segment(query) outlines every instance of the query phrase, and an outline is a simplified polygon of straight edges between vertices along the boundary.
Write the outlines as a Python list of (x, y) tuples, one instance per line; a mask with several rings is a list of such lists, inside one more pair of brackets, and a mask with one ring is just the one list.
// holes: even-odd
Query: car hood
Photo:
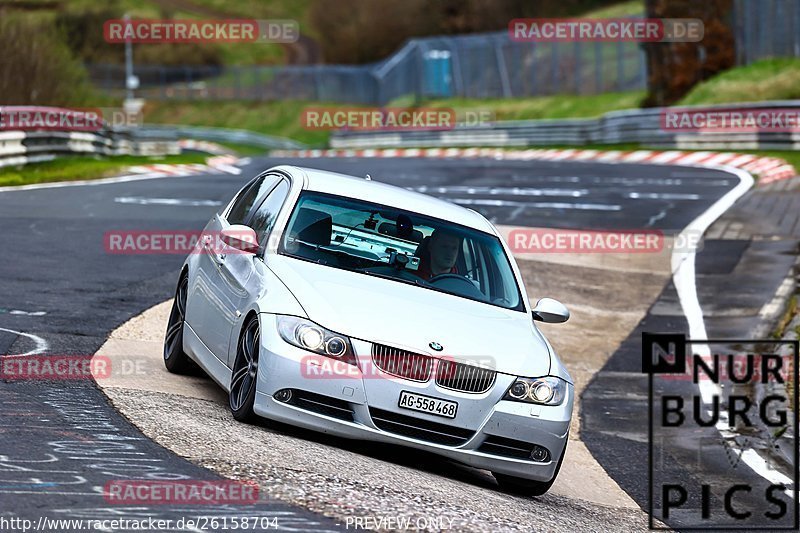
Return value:
[[(420, 287), (283, 256), (270, 256), (267, 264), (292, 292), (311, 320), (328, 329), (357, 339), (389, 345), (416, 352), (468, 362), (513, 375), (532, 377), (547, 375), (550, 369), (550, 354), (546, 343), (529, 314), (513, 311)], [(434, 341), (445, 348), (440, 352), (433, 351), (429, 345)]]

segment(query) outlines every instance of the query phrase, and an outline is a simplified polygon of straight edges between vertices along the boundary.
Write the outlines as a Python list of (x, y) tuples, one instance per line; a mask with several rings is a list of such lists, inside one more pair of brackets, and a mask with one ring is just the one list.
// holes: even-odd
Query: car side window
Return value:
[(230, 210), (227, 217), (228, 222), (232, 225), (237, 224), (242, 224), (247, 216), (256, 198), (261, 185), (264, 181), (264, 177), (259, 177), (256, 181), (251, 184), (247, 189), (243, 191)]
[(289, 192), (289, 185), (286, 180), (282, 180), (278, 184), (268, 195), (263, 201), (254, 213), (248, 225), (255, 230), (260, 242), (268, 235), (274, 225), (276, 219), (281, 207)]
[(258, 178), (245, 190), (241, 194), (229, 211), (227, 218), (228, 223), (232, 225), (237, 224), (244, 224), (249, 218), (258, 199), (273, 188), (279, 178), (273, 175), (266, 175)]

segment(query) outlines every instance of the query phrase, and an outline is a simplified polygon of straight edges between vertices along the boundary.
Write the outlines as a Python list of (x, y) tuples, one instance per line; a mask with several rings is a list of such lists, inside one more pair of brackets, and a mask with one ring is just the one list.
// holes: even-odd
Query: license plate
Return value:
[(457, 413), (458, 403), (454, 401), (445, 400), (414, 393), (406, 391), (402, 391), (399, 398), (398, 406), (402, 408), (408, 409), (448, 418), (455, 418)]

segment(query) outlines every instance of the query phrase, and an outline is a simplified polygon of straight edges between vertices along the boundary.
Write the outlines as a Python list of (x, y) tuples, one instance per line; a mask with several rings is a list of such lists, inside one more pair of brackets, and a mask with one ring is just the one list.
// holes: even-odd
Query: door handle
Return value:
[(203, 235), (203, 246), (207, 249), (210, 256), (212, 260), (217, 267), (221, 267), (225, 260), (227, 254), (219, 254), (214, 250), (212, 246), (214, 239), (208, 235)]

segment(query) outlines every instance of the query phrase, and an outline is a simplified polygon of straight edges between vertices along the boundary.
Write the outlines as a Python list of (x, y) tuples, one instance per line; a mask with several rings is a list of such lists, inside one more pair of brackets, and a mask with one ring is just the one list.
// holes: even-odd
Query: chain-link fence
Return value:
[(426, 97), (500, 98), (555, 94), (594, 94), (645, 88), (645, 64), (643, 52), (636, 42), (566, 42), (536, 43), (511, 41), (506, 32), (499, 33), (453, 37), (438, 37), (412, 40), (388, 61), (372, 70), (378, 82), (381, 103), (409, 94)]
[(772, 57), (800, 57), (800, 3), (796, 0), (734, 0), (733, 23), (737, 64), (745, 65), (761, 59)]
[[(262, 101), (287, 99), (372, 104), (385, 104), (397, 98), (411, 95), (415, 98), (440, 97), (499, 98), (568, 93), (577, 94), (594, 94), (643, 88), (645, 83), (645, 63), (641, 48), (635, 43), (514, 43), (503, 33), (413, 39), (391, 57), (378, 64), (362, 66), (327, 65), (272, 67), (188, 67), (135, 66), (134, 72), (141, 82), (136, 96), (158, 100), (243, 100)], [(116, 65), (89, 65), (89, 73), (96, 86), (110, 94), (118, 96), (124, 94), (124, 67)]]
[[(138, 65), (134, 67), (134, 74), (139, 78), (139, 87), (136, 91), (136, 96), (152, 100), (233, 100), (264, 101), (292, 99), (297, 100), (366, 103), (376, 102), (377, 87), (368, 67), (327, 65), (274, 67), (265, 66), (245, 67), (212, 67), (202, 66), (170, 67)], [(95, 86), (114, 97), (124, 97), (125, 76), (124, 67), (117, 65), (91, 65), (87, 68)]]
[[(501, 98), (561, 94), (593, 94), (644, 89), (646, 85), (646, 63), (642, 46), (632, 42), (513, 42), (505, 32), (412, 39), (386, 60), (372, 65), (354, 66), (333, 65), (253, 67), (179, 67), (135, 66), (135, 73), (141, 82), (136, 96), (157, 100), (245, 100), (252, 101), (297, 100), (384, 105), (403, 97), (417, 99), (436, 97)], [(800, 2), (793, 0), (735, 0), (732, 20), (736, 41), (737, 64), (743, 64), (771, 56), (800, 56)], [(124, 93), (124, 67), (116, 65), (91, 65), (89, 69), (96, 86), (119, 97)]]

